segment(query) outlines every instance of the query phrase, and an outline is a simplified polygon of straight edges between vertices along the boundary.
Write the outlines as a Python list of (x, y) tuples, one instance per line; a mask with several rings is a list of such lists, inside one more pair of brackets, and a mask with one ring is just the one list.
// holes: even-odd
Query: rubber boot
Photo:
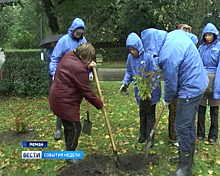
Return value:
[(58, 116), (56, 119), (56, 131), (54, 136), (55, 140), (60, 140), (61, 138), (61, 131), (62, 121)]
[(213, 141), (212, 145), (213, 144), (216, 142), (218, 135), (218, 117), (219, 107), (217, 106), (218, 107), (214, 106), (210, 106), (210, 110), (211, 124), (208, 137), (209, 142), (211, 143), (210, 141), (212, 140)]
[[(73, 164), (77, 164), (80, 162), (78, 160), (74, 159), (66, 159), (66, 162), (68, 165)], [(69, 146), (66, 145), (66, 151), (75, 151), (75, 149), (73, 149)]]
[(204, 139), (205, 135), (205, 118), (206, 110), (206, 106), (203, 106), (199, 105), (198, 114), (197, 130), (197, 138), (201, 139), (199, 140)]
[[(171, 157), (170, 162), (179, 163), (180, 160), (178, 156), (177, 158), (172, 158)], [(195, 149), (195, 143), (193, 143), (192, 146), (191, 150), (192, 156), (192, 158), (194, 157)], [(192, 161), (192, 165), (194, 165), (194, 163), (193, 158)]]
[(168, 176), (191, 176), (192, 172), (191, 170), (192, 162), (193, 158), (191, 150), (190, 152), (185, 152), (180, 150), (179, 152), (179, 156), (180, 160), (178, 169), (173, 173)]
[(171, 158), (170, 161), (170, 162), (179, 163), (179, 157), (175, 158)]

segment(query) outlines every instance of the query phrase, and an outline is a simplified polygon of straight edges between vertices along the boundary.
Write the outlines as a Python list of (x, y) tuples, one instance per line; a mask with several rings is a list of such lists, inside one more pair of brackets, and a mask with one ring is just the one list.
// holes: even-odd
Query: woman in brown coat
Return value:
[[(55, 75), (54, 81), (51, 87), (49, 94), (49, 99), (50, 107), (54, 114), (61, 118), (64, 127), (64, 131), (66, 147), (66, 151), (75, 151), (78, 144), (78, 139), (80, 135), (81, 130), (80, 115), (79, 113), (80, 109), (80, 105), (84, 97), (88, 101), (94, 106), (98, 109), (103, 109), (103, 101), (94, 94), (89, 86), (89, 79), (88, 68), (95, 66), (96, 64), (92, 62), (88, 64), (91, 60), (95, 53), (94, 47), (89, 43), (83, 43), (75, 51), (71, 51), (65, 54), (58, 65)], [(67, 160), (68, 164), (76, 163), (76, 160)]]

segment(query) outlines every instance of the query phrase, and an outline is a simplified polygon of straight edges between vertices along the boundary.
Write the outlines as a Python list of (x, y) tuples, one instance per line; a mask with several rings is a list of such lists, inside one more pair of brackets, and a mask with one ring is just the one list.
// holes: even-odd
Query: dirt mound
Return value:
[[(112, 156), (111, 157), (107, 156), (97, 155), (98, 154), (91, 155), (82, 160), (77, 164), (66, 166), (62, 171), (58, 173), (58, 176), (121, 176), (129, 174), (129, 173), (140, 169), (147, 168), (149, 163), (152, 164), (156, 164), (155, 162), (157, 159), (156, 155), (149, 155), (149, 157), (147, 161), (144, 160), (144, 154), (138, 154), (134, 153), (136, 154), (130, 154), (120, 155), (119, 158), (121, 162), (123, 165), (123, 170), (119, 170)], [(147, 175), (146, 171), (144, 175)]]
[(17, 144), (15, 143), (21, 142), (25, 140), (28, 140), (36, 138), (37, 134), (35, 131), (27, 131), (23, 133), (17, 133), (16, 131), (10, 130), (8, 131), (7, 131), (0, 133), (0, 143), (13, 144)]

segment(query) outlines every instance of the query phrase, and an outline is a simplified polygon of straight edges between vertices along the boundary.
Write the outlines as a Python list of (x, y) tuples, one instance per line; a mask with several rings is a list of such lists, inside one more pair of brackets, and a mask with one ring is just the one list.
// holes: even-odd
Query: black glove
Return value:
[(128, 86), (126, 84), (122, 84), (119, 90), (122, 94), (127, 95), (128, 94), (127, 91)]

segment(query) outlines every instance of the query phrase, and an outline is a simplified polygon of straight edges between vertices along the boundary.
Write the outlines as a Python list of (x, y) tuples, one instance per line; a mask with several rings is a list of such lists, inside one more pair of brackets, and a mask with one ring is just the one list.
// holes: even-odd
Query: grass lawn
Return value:
[[(129, 95), (120, 95), (119, 90), (121, 82), (100, 82), (100, 84), (106, 107), (107, 113), (118, 152), (119, 156), (128, 153), (145, 153), (145, 144), (141, 144), (137, 142), (139, 135), (139, 123), (138, 108), (133, 94), (132, 85), (128, 88)], [(14, 117), (21, 116), (28, 124), (29, 129), (36, 132), (36, 137), (29, 139), (36, 140), (48, 141), (48, 148), (42, 150), (56, 151), (65, 150), (63, 139), (57, 142), (53, 138), (55, 127), (55, 118), (53, 114), (49, 109), (48, 98), (46, 97), (19, 99), (21, 98), (9, 98), (1, 97), (0, 104), (0, 133), (2, 134), (10, 130), (14, 130)], [(42, 149), (22, 149), (21, 140), (10, 144), (6, 142), (0, 142), (0, 175), (7, 176), (35, 176), (39, 175), (44, 176), (54, 176), (67, 166), (63, 160), (21, 160), (21, 154), (22, 150), (40, 150)], [(142, 176), (146, 175), (155, 176), (164, 176), (175, 170), (177, 165), (169, 162), (170, 157), (177, 156), (177, 148), (171, 145), (168, 141), (168, 110), (166, 109), (155, 131), (155, 143), (154, 148), (150, 149), (150, 153), (155, 155), (158, 159), (156, 163), (150, 164), (147, 168), (123, 174), (127, 176)], [(90, 109), (90, 117), (93, 124), (91, 136), (81, 133), (77, 150), (84, 152), (84, 158), (92, 153), (96, 153), (111, 156), (113, 156), (113, 154), (104, 118), (101, 112), (92, 107)], [(220, 143), (218, 142), (214, 145), (210, 145), (206, 142), (196, 144), (196, 151), (194, 159), (195, 164), (193, 168), (193, 175), (196, 176), (220, 175)], [(82, 122), (86, 115), (85, 101), (81, 107), (81, 114)], [(209, 110), (207, 113), (207, 131), (209, 126)], [(162, 103), (158, 103), (157, 108), (157, 113), (160, 110)], [(10, 137), (8, 140), (11, 141)]]

